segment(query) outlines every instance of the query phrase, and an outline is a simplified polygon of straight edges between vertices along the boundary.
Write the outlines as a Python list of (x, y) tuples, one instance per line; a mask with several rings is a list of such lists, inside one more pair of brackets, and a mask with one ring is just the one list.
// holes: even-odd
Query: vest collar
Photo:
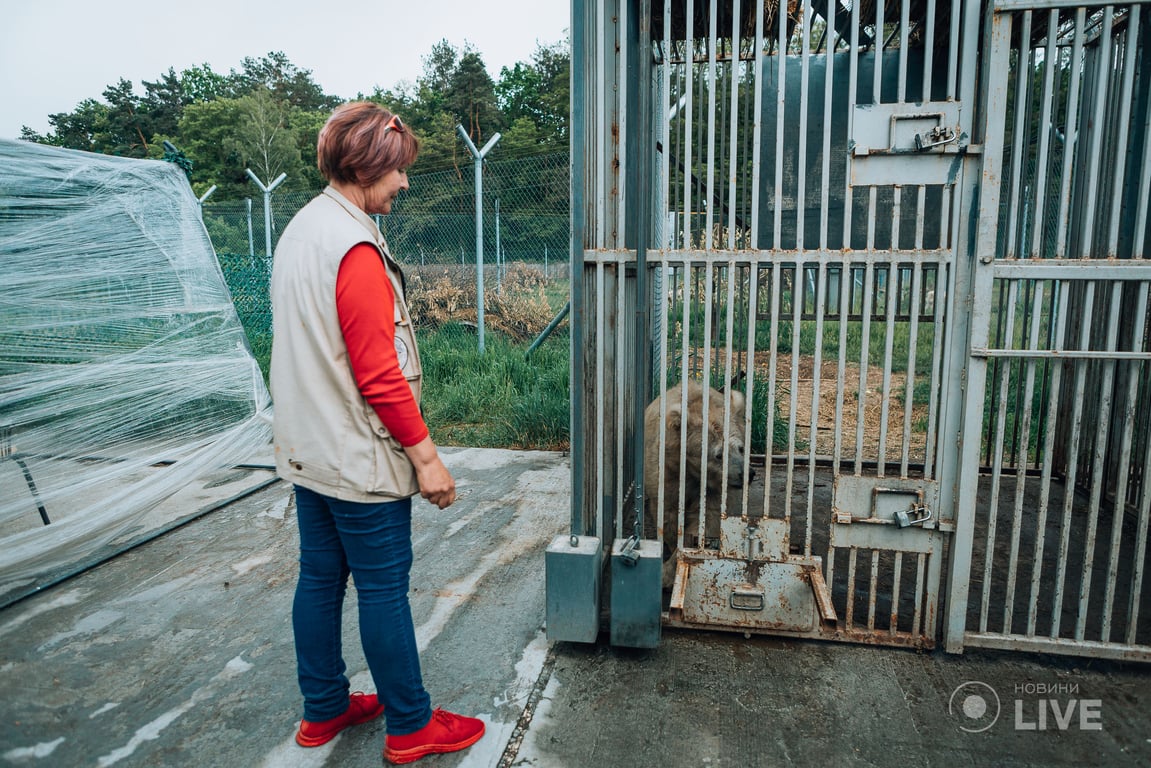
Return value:
[(374, 219), (353, 203), (332, 186), (330, 185), (323, 190), (323, 194), (333, 200), (339, 205), (360, 224), (365, 228), (370, 235), (370, 240), (381, 248), (384, 252), (390, 256), (386, 242)]

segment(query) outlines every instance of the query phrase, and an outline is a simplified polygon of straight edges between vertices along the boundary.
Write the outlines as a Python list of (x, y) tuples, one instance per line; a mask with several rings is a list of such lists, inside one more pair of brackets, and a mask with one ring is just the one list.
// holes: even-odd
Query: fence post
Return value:
[(214, 184), (198, 199), (200, 216), (201, 220), (203, 220), (203, 206), (206, 201), (217, 189), (217, 185)]
[(484, 355), (484, 310), (483, 287), (483, 242), (482, 219), (482, 163), (485, 156), (502, 136), (498, 132), (493, 135), (481, 150), (477, 150), (461, 123), (457, 125), (457, 131), (463, 139), (474, 159), (476, 227), (477, 299), (478, 353)]
[(496, 249), (497, 283), (497, 294), (502, 293), (502, 278), (503, 266), (500, 236), (500, 200), (498, 196), (495, 201), (495, 215), (496, 219), (495, 224)]
[(246, 198), (246, 207), (249, 243), (249, 255), (252, 260), (254, 260), (254, 239), (252, 221), (252, 202), (251, 198)]
[(282, 173), (273, 181), (269, 185), (265, 186), (257, 176), (249, 169), (245, 169), (248, 176), (257, 184), (264, 194), (265, 228), (266, 252), (266, 258), (270, 261), (272, 257), (271, 214), (270, 206), (271, 192), (286, 179), (286, 173)]

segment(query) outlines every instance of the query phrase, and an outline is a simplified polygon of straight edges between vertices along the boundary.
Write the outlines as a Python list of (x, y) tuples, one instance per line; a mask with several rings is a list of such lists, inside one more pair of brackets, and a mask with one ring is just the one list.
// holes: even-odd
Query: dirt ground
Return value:
[[(796, 448), (809, 450), (813, 408), (817, 407), (815, 446), (817, 455), (830, 457), (835, 455), (837, 390), (842, 383), (841, 457), (891, 461), (899, 460), (906, 449), (910, 463), (921, 463), (925, 460), (930, 403), (914, 401), (909, 418), (905, 406), (908, 399), (906, 372), (891, 372), (885, 393), (883, 368), (869, 365), (861, 387), (859, 362), (846, 362), (840, 383), (838, 360), (824, 360), (819, 367), (818, 391), (815, 380), (815, 358), (810, 355), (799, 355), (794, 394)], [(796, 359), (790, 355), (778, 355), (775, 374), (775, 393), (779, 416), (783, 420), (791, 419), (793, 411), (792, 369)], [(758, 382), (768, 381), (770, 374), (770, 353), (764, 352), (756, 358), (756, 378)], [(862, 434), (859, 434), (859, 401), (863, 399)]]

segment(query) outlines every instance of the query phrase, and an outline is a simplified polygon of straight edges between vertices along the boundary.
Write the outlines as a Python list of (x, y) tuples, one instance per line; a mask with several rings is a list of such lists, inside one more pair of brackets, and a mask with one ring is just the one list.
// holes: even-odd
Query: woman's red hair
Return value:
[(322, 175), (330, 182), (352, 183), (368, 187), (391, 171), (410, 166), (419, 154), (419, 140), (408, 130), (383, 130), (394, 115), (376, 103), (365, 101), (345, 103), (336, 109), (320, 131), (317, 143), (317, 165)]

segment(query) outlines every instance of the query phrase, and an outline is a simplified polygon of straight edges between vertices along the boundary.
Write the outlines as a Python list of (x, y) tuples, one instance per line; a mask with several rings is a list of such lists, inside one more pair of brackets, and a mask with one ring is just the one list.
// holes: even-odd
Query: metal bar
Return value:
[[(685, 248), (692, 247), (691, 230), (691, 216), (693, 204), (692, 184), (692, 136), (691, 132), (693, 112), (694, 92), (694, 71), (691, 63), (685, 63), (685, 75), (686, 95), (684, 111), (680, 112), (683, 116), (683, 169), (684, 177), (683, 186), (684, 192), (683, 207), (683, 230), (682, 243)], [(690, 56), (694, 49), (694, 0), (688, 0), (685, 15), (685, 51)], [(669, 25), (670, 17), (664, 23)]]
[[(754, 363), (756, 357), (757, 327), (759, 288), (759, 268), (756, 264), (749, 267), (749, 317), (747, 341), (748, 358), (746, 386), (746, 403), (743, 432), (750, 447), (754, 413), (756, 375), (757, 367)], [(750, 488), (750, 459), (751, 451), (747, 449), (742, 476), (741, 518), (746, 524), (750, 516), (749, 492)], [(771, 456), (770, 439), (772, 417), (770, 413), (765, 416), (769, 441), (765, 456)], [(765, 484), (765, 497), (770, 495), (770, 484)], [(770, 465), (770, 459), (764, 463)]]
[[(859, 3), (851, 2), (851, 35), (848, 83), (848, 104), (855, 105), (858, 98), (858, 75), (860, 51), (859, 42)], [(852, 229), (853, 187), (850, 173), (845, 173), (844, 184), (843, 222), (842, 245), (845, 253), (852, 248)], [(847, 136), (852, 136), (854, 128), (854, 109), (847, 109)], [(841, 279), (841, 292), (843, 292), (846, 284)], [(841, 372), (840, 381), (844, 380)]]
[(868, 611), (867, 630), (874, 632), (875, 628), (875, 620), (877, 604), (879, 554), (879, 550), (872, 550), (872, 555), (870, 573)]
[(896, 550), (894, 556), (893, 577), (892, 596), (889, 621), (889, 632), (893, 635), (897, 632), (898, 624), (899, 607), (903, 551)]
[(1134, 242), (1132, 254), (1132, 259), (1146, 260), (1147, 255), (1144, 249), (1148, 221), (1149, 203), (1151, 199), (1151, 96), (1145, 99), (1147, 111), (1143, 118), (1146, 127), (1143, 142), (1143, 158), (1142, 167), (1139, 173), (1140, 182), (1135, 214)]
[(604, 129), (604, 122), (611, 122), (607, 106), (606, 61), (608, 53), (604, 47), (607, 43), (605, 20), (608, 15), (606, 8), (606, 0), (597, 0), (596, 13), (596, 37), (597, 51), (601, 57), (595, 63), (596, 135), (595, 134), (596, 158), (593, 165), (596, 185), (595, 218), (595, 248), (607, 248), (605, 230), (607, 215), (607, 186), (611, 164), (609, 158), (608, 138), (612, 133)]
[[(662, 273), (669, 282), (662, 293), (659, 305), (660, 327), (659, 344), (661, 367), (656, 373), (656, 388), (659, 405), (658, 410), (659, 419), (657, 440), (659, 461), (657, 472), (656, 525), (655, 538), (660, 541), (665, 541), (665, 528), (667, 524), (665, 517), (666, 492), (667, 412), (667, 398), (669, 366), (667, 362), (670, 309), (671, 297), (676, 296), (676, 273), (672, 271), (669, 278), (668, 267), (661, 266)], [(670, 18), (666, 0), (664, 19)]]
[[(809, 119), (810, 43), (811, 23), (807, 0), (803, 0), (803, 11), (800, 22), (802, 26), (801, 37), (801, 52), (800, 96), (797, 125), (798, 129), (798, 156), (797, 169), (804, 169), (808, 168), (807, 147), (807, 123)], [(796, 174), (795, 213), (796, 219), (796, 249), (803, 252), (805, 239), (807, 196), (807, 173), (799, 170)]]
[[(660, 211), (674, 212), (677, 208), (671, 201), (670, 159), (674, 151), (671, 147), (672, 117), (670, 112), (660, 112), (665, 117), (659, 121), (659, 139), (662, 144), (659, 173), (661, 202)], [(671, 24), (665, 22), (671, 18), (671, 0), (664, 0), (663, 4), (664, 34), (662, 44), (663, 51), (662, 86), (666, 107), (666, 101), (671, 98)], [(667, 234), (659, 244), (661, 249), (669, 248), (674, 238), (673, 229), (669, 221), (666, 225)], [(665, 354), (660, 360), (666, 361)], [(662, 499), (660, 505), (662, 514)]]
[[(992, 588), (992, 577), (999, 510), (999, 497), (1003, 467), (1004, 437), (1007, 417), (1008, 391), (1010, 376), (1010, 367), (1005, 365), (994, 374), (998, 379), (997, 408), (994, 422), (995, 430), (994, 437), (989, 440), (993, 451), (992, 476), (984, 557), (980, 619), (980, 632), (986, 632), (989, 615), (989, 601)], [(1018, 283), (1011, 282), (1008, 291), (1006, 328), (1003, 337), (1008, 340), (1013, 338), (1015, 312), (1018, 299)]]
[[(898, 301), (898, 283), (896, 267), (894, 263), (887, 267), (884, 273), (885, 281), (884, 299), (886, 306), (886, 317), (884, 327), (884, 344), (879, 437), (878, 435), (877, 474), (880, 478), (886, 475), (887, 443), (890, 415), (890, 402), (895, 323), (895, 312)], [(893, 237), (898, 237), (898, 226), (893, 231)]]
[[(702, 351), (702, 359), (700, 363), (703, 379), (702, 383), (703, 397), (701, 406), (703, 418), (707, 420), (710, 409), (712, 362), (711, 358), (713, 334), (714, 280), (715, 267), (710, 265), (706, 268), (704, 293), (702, 298), (704, 313), (704, 325)], [(702, 546), (705, 536), (706, 502), (707, 482), (700, 482), (699, 505), (698, 536)], [(709, 459), (709, 430), (704, 429), (702, 433), (700, 467), (707, 467)]]
[[(751, 80), (754, 84), (754, 121), (752, 127), (752, 167), (757, 177), (761, 168), (761, 140), (763, 111), (762, 96), (763, 89), (760, 80), (764, 72), (764, 20), (766, 0), (758, 0), (756, 16), (755, 59), (755, 73)], [(751, 186), (751, 247), (759, 248), (759, 227), (760, 193), (761, 185), (756, 177)], [(756, 317), (753, 312), (751, 318)]]
[[(1127, 489), (1131, 470), (1131, 461), (1133, 446), (1133, 431), (1135, 422), (1138, 391), (1139, 365), (1133, 364), (1127, 368), (1128, 382), (1122, 417), (1119, 421), (1123, 426), (1120, 445), (1120, 454), (1117, 469), (1118, 476), (1115, 491), (1115, 517), (1121, 519), (1122, 511), (1126, 506)], [(1111, 624), (1117, 584), (1120, 553), (1120, 542), (1124, 526), (1117, 521), (1112, 524), (1112, 535), (1108, 563), (1101, 640), (1110, 641)], [(1148, 298), (1148, 286), (1145, 282), (1141, 287), (1134, 316), (1133, 347), (1144, 337)]]
[(849, 250), (845, 247), (841, 264), (838, 287), (839, 295), (839, 315), (838, 356), (833, 455), (833, 477), (838, 478), (841, 466), (844, 425), (844, 400), (846, 376), (846, 369), (848, 317), (852, 280), (852, 268), (849, 259)]
[[(616, 77), (613, 95), (615, 120), (620, 138), (615, 144), (616, 154), (613, 176), (616, 188), (614, 194), (616, 205), (614, 230), (616, 247), (625, 247), (627, 224), (626, 218), (629, 201), (629, 174), (624, 169), (628, 169), (629, 137), (629, 111), (628, 90), (630, 77), (628, 71), (630, 37), (628, 23), (629, 2), (618, 2), (616, 6), (618, 16), (613, 20), (616, 31)], [(623, 327), (621, 314), (620, 332)], [(618, 279), (623, 282), (622, 272)]]
[[(729, 179), (729, 199), (728, 203), (729, 215), (727, 225), (728, 230), (727, 247), (732, 249), (736, 247), (735, 237), (736, 231), (737, 194), (738, 142), (738, 129), (739, 125), (738, 112), (739, 77), (736, 65), (733, 61), (730, 66), (731, 72), (730, 118), (730, 132), (729, 139), (730, 153), (727, 172)], [(740, 47), (740, 0), (733, 0), (732, 23), (732, 37), (733, 53), (738, 54)]]
[[(854, 471), (857, 476), (862, 473), (864, 427), (867, 386), (869, 375), (869, 354), (871, 307), (873, 292), (874, 271), (872, 265), (868, 264), (865, 269), (863, 304), (864, 309), (862, 322), (860, 362), (857, 392), (856, 438)], [(875, 188), (872, 187), (872, 200), (874, 203)]]
[[(727, 268), (727, 299), (724, 350), (724, 395), (723, 435), (732, 434), (731, 425), (731, 393), (733, 377), (732, 372), (734, 329), (736, 267), (732, 261)], [(722, 477), (727, 478), (730, 460), (730, 442), (725, 439), (721, 462)], [(727, 516), (728, 492), (728, 483), (724, 482), (721, 490), (720, 509), (720, 516)], [(749, 451), (745, 451), (741, 473), (745, 473), (748, 467)]]
[[(586, 78), (580, 75), (587, 67), (586, 11), (582, 4), (573, 2), (571, 12), (572, 77), (570, 98), (572, 143), (570, 150), (571, 238), (569, 247), (571, 307), (570, 338), (571, 385), (582, 389), (585, 375), (585, 328), (587, 313), (584, 280), (584, 263), (586, 228), (585, 204), (587, 180), (586, 176), (587, 114), (586, 107), (587, 91)], [(585, 467), (583, 447), (586, 439), (584, 419), (584, 398), (578, 394), (570, 398), (571, 474), (570, 534), (578, 536), (587, 534), (584, 522), (585, 494)]]
[(923, 83), (919, 101), (926, 102), (933, 101), (932, 94), (933, 59), (935, 44), (936, 0), (927, 0), (926, 7), (926, 18), (924, 28), (924, 52)]
[(885, 36), (885, 17), (884, 0), (876, 0), (875, 7), (875, 31), (874, 36), (875, 44), (873, 48), (874, 55), (873, 72), (873, 81), (872, 104), (882, 104), (882, 84), (883, 46), (882, 42)]
[[(1139, 620), (1139, 614), (1143, 583), (1149, 522), (1151, 518), (1151, 459), (1151, 450), (1145, 450), (1145, 458), (1141, 476), (1142, 484), (1141, 490), (1142, 502), (1138, 516), (1138, 527), (1135, 537), (1135, 557), (1132, 569), (1130, 593), (1128, 604), (1128, 627), (1126, 635), (1126, 642), (1131, 645), (1135, 642)], [(1146, 304), (1148, 287), (1146, 283), (1142, 288), (1140, 299), (1141, 304)]]
[[(616, 521), (615, 536), (623, 538), (631, 534), (624, 532), (625, 505), (625, 474), (622, 470), (624, 465), (627, 415), (625, 405), (625, 374), (629, 366), (618, 364), (612, 367), (614, 381), (611, 387), (614, 402), (615, 442), (613, 455), (615, 459), (615, 509), (619, 511)], [(614, 290), (616, 301), (614, 331), (615, 359), (619, 364), (626, 360), (626, 340), (627, 331), (625, 297), (625, 273), (623, 265), (616, 265), (615, 270)], [(602, 343), (607, 343), (606, 336)]]
[[(1085, 157), (1087, 164), (1087, 182), (1086, 197), (1082, 205), (1084, 220), (1080, 242), (1080, 258), (1090, 258), (1095, 240), (1095, 223), (1098, 212), (1096, 208), (1099, 191), (1101, 164), (1101, 149), (1106, 122), (1105, 117), (1109, 78), (1111, 68), (1110, 53), (1111, 35), (1106, 31), (1100, 35), (1098, 49), (1096, 53), (1097, 65), (1095, 69), (1099, 80), (1092, 84), (1095, 91), (1095, 100), (1093, 117), (1087, 126), (1091, 129), (1090, 146)], [(1113, 6), (1107, 5), (1104, 9), (1103, 27), (1109, 31), (1113, 22)]]
[(921, 268), (917, 265), (912, 269), (911, 304), (909, 308), (909, 343), (905, 381), (904, 406), (904, 419), (900, 471), (902, 478), (907, 476), (910, 456), (912, 419), (915, 402), (916, 369), (919, 328), (919, 310), (922, 274)]
[[(828, 37), (825, 59), (825, 82), (823, 116), (823, 137), (820, 194), (820, 212), (819, 245), (821, 249), (827, 249), (828, 242), (831, 142), (831, 129), (833, 108), (834, 54), (837, 45), (836, 36), (835, 15), (839, 0), (828, 0), (827, 13), (828, 22), (826, 33)], [(852, 57), (856, 55), (853, 50)]]
[(786, 32), (788, 20), (786, 3), (780, 2), (777, 23), (778, 42), (776, 55), (777, 71), (776, 141), (775, 152), (773, 160), (775, 170), (773, 206), (773, 249), (778, 250), (782, 249), (783, 174), (784, 158), (784, 126), (785, 110), (787, 47)]
[(854, 614), (855, 588), (857, 564), (857, 548), (853, 546), (849, 548), (848, 569), (847, 600), (845, 615), (845, 626), (851, 629), (854, 625)]
[[(765, 456), (771, 456), (774, 450), (775, 403), (777, 383), (778, 339), (779, 335), (780, 307), (782, 296), (781, 263), (777, 261), (772, 264), (770, 289), (771, 305), (770, 345), (767, 400), (766, 405), (766, 435)], [(764, 483), (763, 516), (768, 517), (771, 511), (772, 461), (765, 461), (764, 472), (765, 478)]]
[[(1123, 194), (1128, 144), (1129, 109), (1134, 102), (1132, 94), (1136, 64), (1135, 57), (1138, 47), (1140, 23), (1140, 6), (1135, 5), (1130, 8), (1126, 30), (1125, 53), (1123, 68), (1122, 90), (1118, 102), (1123, 113), (1115, 116), (1114, 122), (1118, 133), (1115, 142), (1116, 149), (1109, 167), (1114, 179), (1110, 208), (1110, 226), (1106, 254), (1114, 257), (1118, 252), (1118, 246)], [(1144, 147), (1145, 154), (1148, 147)]]
[[(1040, 498), (1037, 516), (1036, 530), (1045, 534), (1036, 536), (1033, 559), (1027, 630), (1027, 636), (1034, 636), (1037, 631), (1039, 593), (1045, 545), (1047, 520), (1054, 462), (1053, 454), (1055, 444), (1056, 428), (1052, 421), (1060, 409), (1061, 385), (1063, 366), (1062, 360), (1056, 360), (1051, 372), (1051, 379), (1046, 409), (1049, 418), (1041, 454), (1042, 466), (1040, 485)], [(1052, 284), (1051, 298), (1052, 312), (1056, 315), (1054, 323), (1056, 329), (1055, 346), (1062, 347), (1065, 342), (1067, 301), (1059, 295), (1065, 284), (1057, 282)]]
[[(1024, 363), (1026, 369), (1021, 421), (1017, 435), (1022, 460), (1016, 461), (1016, 479), (1010, 550), (1004, 611), (1003, 630), (1006, 634), (1012, 631), (1014, 600), (1016, 586), (1018, 558), (1024, 513), (1024, 493), (1029, 462), (1032, 407), (1035, 385), (1036, 362), (1029, 358)], [(1034, 349), (1038, 348), (1044, 295), (1043, 284), (1038, 284), (1036, 288), (1029, 332), (1028, 347)], [(1035, 538), (1040, 539), (1045, 538), (1045, 531), (1038, 527)]]
[(692, 270), (685, 261), (683, 269), (682, 308), (682, 335), (680, 389), (680, 431), (679, 442), (680, 446), (677, 515), (677, 549), (684, 548), (686, 498), (687, 494), (686, 483), (687, 450), (688, 440), (688, 419), (682, 416), (688, 413), (688, 391), (691, 324), (691, 309), (692, 299), (690, 282)]
[[(992, 9), (996, 12), (1005, 12), (1027, 10), (1065, 9), (1096, 8), (1111, 5), (1107, 0), (994, 0)], [(1123, 5), (1136, 6), (1150, 2), (1151, 0), (1127, 0)]]
[(1017, 260), (1011, 262), (997, 261), (991, 265), (991, 271), (997, 279), (1039, 279), (1072, 281), (1081, 280), (1151, 281), (1151, 262), (1140, 259), (1112, 259), (1051, 259)]
[(596, 432), (596, 494), (595, 503), (597, 526), (597, 535), (602, 541), (607, 542), (606, 534), (604, 502), (604, 479), (605, 471), (603, 465), (605, 458), (605, 425), (607, 421), (607, 414), (604, 406), (606, 394), (605, 381), (605, 352), (606, 342), (605, 329), (606, 323), (604, 315), (606, 307), (605, 294), (605, 264), (596, 264), (596, 342), (595, 401), (597, 405)]
[[(936, 432), (939, 425), (941, 405), (942, 372), (944, 361), (951, 359), (950, 332), (939, 332), (939, 328), (949, 331), (954, 322), (948, 317), (946, 330), (944, 324), (946, 315), (945, 308), (950, 300), (950, 289), (953, 271), (948, 264), (939, 264), (935, 272), (934, 291), (932, 299), (933, 324), (936, 331), (933, 335), (933, 353), (928, 411), (928, 420), (925, 457), (925, 467), (929, 468), (929, 476), (939, 476), (935, 470)], [(946, 231), (950, 212), (953, 233), (958, 229), (958, 205), (952, 210), (950, 205), (951, 197), (950, 190), (946, 187), (942, 192), (941, 230)]]
[(804, 300), (805, 282), (803, 277), (804, 271), (804, 263), (800, 262), (795, 265), (792, 273), (791, 290), (792, 325), (791, 330), (791, 355), (788, 424), (788, 441), (786, 461), (786, 472), (784, 498), (784, 519), (788, 524), (789, 530), (792, 515), (794, 474), (795, 470), (795, 448), (798, 417), (798, 376), (800, 363), (801, 319)]
[(998, 359), (1010, 358), (1035, 359), (1097, 360), (1110, 361), (1129, 360), (1133, 361), (1144, 360), (1151, 360), (1151, 352), (1108, 351), (1090, 350), (1010, 350), (979, 348), (972, 348), (971, 353), (972, 357)]
[[(1063, 602), (1063, 587), (1065, 581), (1068, 557), (1071, 518), (1079, 464), (1075, 455), (1075, 449), (1079, 444), (1083, 421), (1083, 408), (1085, 396), (1085, 361), (1076, 359), (1074, 370), (1074, 393), (1072, 403), (1071, 425), (1068, 446), (1070, 457), (1064, 482), (1065, 492), (1061, 529), (1060, 546), (1057, 562), (1051, 638), (1059, 637)], [(1082, 317), (1091, 317), (1093, 308), (1095, 283), (1088, 283), (1082, 311)], [(1084, 323), (1081, 331), (1080, 346), (1085, 348), (1088, 343), (1089, 323)]]
[(1010, 260), (1017, 257), (1017, 230), (1020, 206), (1020, 193), (1023, 157), (1028, 143), (1028, 131), (1024, 120), (1028, 115), (1027, 105), (1032, 75), (1031, 56), (1027, 47), (1030, 41), (1032, 16), (1030, 10), (1022, 13), (1022, 26), (1019, 34), (1020, 46), (1017, 54), (1015, 86), (1014, 127), (1012, 134), (1013, 145), (1011, 149), (1010, 189), (1008, 201), (1007, 231), (1004, 258)]
[[(709, 11), (708, 64), (707, 88), (708, 92), (708, 116), (705, 129), (707, 136), (707, 165), (706, 176), (709, 193), (714, 187), (716, 152), (715, 146), (717, 101), (719, 88), (716, 82), (716, 48), (718, 44), (717, 18), (718, 14), (718, 3), (711, 2)], [(705, 232), (704, 236), (705, 248), (711, 250), (714, 246), (714, 214), (715, 206), (708, 201), (705, 210)], [(701, 523), (704, 516), (701, 509)]]
[(965, 642), (971, 646), (1028, 653), (1046, 653), (1088, 656), (1094, 659), (1146, 662), (1151, 661), (1151, 650), (1144, 646), (1123, 645), (1089, 641), (1078, 641), (1060, 638), (1042, 639), (1038, 640), (990, 633), (986, 634), (969, 633), (964, 636)]
[[(967, 377), (959, 409), (945, 413), (946, 428), (957, 428), (958, 449), (941, 448), (942, 467), (941, 487), (946, 488), (954, 482), (955, 535), (951, 543), (946, 650), (954, 653), (962, 651), (967, 620), (976, 518), (975, 513), (979, 506), (979, 473), (958, 469), (978, 466), (987, 372), (987, 361), (968, 356), (966, 348), (987, 346), (990, 317), (987, 301), (973, 300), (965, 317), (954, 318), (950, 343), (954, 345), (948, 358), (954, 374), (959, 367)], [(998, 233), (1000, 185), (996, 182), (1001, 176), (1007, 94), (1006, 83), (1000, 83), (987, 89), (982, 112), (986, 120), (981, 178), (993, 182), (982, 185), (978, 196), (976, 218), (967, 234), (972, 238), (974, 261), (969, 289), (965, 284), (961, 295), (969, 295), (974, 299), (989, 296), (994, 283), (990, 270), (983, 268), (994, 256)], [(1008, 72), (1012, 27), (1010, 15), (994, 15), (988, 26), (983, 48), (987, 73)], [(969, 8), (965, 19), (967, 31), (971, 31), (978, 22), (978, 8)], [(964, 79), (964, 93), (973, 92), (974, 85)], [(953, 33), (958, 22), (953, 12)]]
[[(1085, 545), (1075, 638), (1082, 641), (1085, 637), (1091, 589), (1098, 523), (1106, 472), (1107, 450), (1111, 411), (1113, 404), (1113, 384), (1116, 361), (1102, 361), (1103, 372), (1102, 385), (1098, 388), (1099, 402), (1099, 412), (1096, 418), (1096, 429), (1092, 467), (1087, 539)], [(1122, 289), (1122, 285), (1113, 282), (1110, 301), (1107, 343), (1109, 351), (1113, 351), (1117, 345)], [(1124, 501), (1117, 499), (1117, 504), (1121, 509)], [(1106, 641), (1108, 637), (1104, 636), (1098, 639)]]
[(1054, 129), (1051, 122), (1052, 105), (1055, 73), (1058, 63), (1057, 34), (1059, 11), (1054, 9), (1049, 12), (1047, 23), (1047, 44), (1044, 57), (1044, 72), (1043, 87), (1038, 134), (1038, 145), (1036, 163), (1035, 199), (1036, 203), (1032, 221), (1031, 248), (1025, 253), (1032, 258), (1039, 258), (1042, 254), (1044, 223), (1047, 212), (1047, 176), (1048, 172), (1050, 135)]
[[(924, 594), (926, 582), (925, 576), (927, 554), (920, 552), (917, 556), (917, 571), (912, 628), (912, 635), (921, 635), (921, 628), (930, 622), (925, 620), (923, 614)], [(934, 638), (934, 629), (930, 636)]]
[[(910, 19), (910, 0), (901, 0), (900, 31), (899, 65), (897, 91), (897, 101), (903, 104), (907, 99), (907, 80)], [(921, 96), (920, 101), (926, 101)]]
[(1076, 12), (1073, 44), (1069, 69), (1070, 73), (1069, 93), (1067, 104), (1064, 153), (1062, 171), (1057, 236), (1054, 257), (1058, 259), (1065, 259), (1069, 218), (1072, 172), (1072, 161), (1075, 155), (1073, 148), (1077, 144), (1079, 132), (1078, 109), (1084, 42), (1085, 8), (1079, 7)]
[[(950, 19), (950, 30), (948, 52), (948, 76), (946, 94), (948, 101), (956, 98), (959, 83), (960, 23), (963, 17), (981, 16), (981, 13), (968, 11), (964, 14), (962, 10), (965, 4), (960, 0), (951, 0)], [(961, 102), (969, 104), (974, 103), (964, 97)], [(970, 92), (974, 95), (974, 83), (970, 87)], [(974, 36), (966, 38), (970, 40), (975, 40)], [(968, 29), (971, 29), (970, 23)]]
[[(732, 250), (724, 249), (702, 250), (676, 248), (649, 254), (651, 263), (662, 263), (687, 261), (696, 267), (711, 265), (722, 266), (731, 261), (740, 266), (759, 265), (770, 265), (777, 262), (789, 263), (804, 260), (837, 261), (843, 257), (843, 251), (838, 249), (772, 250)], [(945, 250), (902, 251), (852, 249), (849, 256), (857, 264), (879, 266), (895, 261), (911, 264), (942, 265), (949, 263), (949, 252)], [(590, 261), (608, 263), (628, 263), (632, 258), (630, 250), (589, 250), (587, 254)], [(1130, 264), (1120, 267), (1119, 279), (1145, 279), (1140, 274), (1151, 274), (1151, 264), (1141, 273), (1142, 264), (1124, 260), (1118, 264)], [(1081, 269), (1104, 270), (1115, 264), (1116, 260), (1091, 260), (1089, 264), (1076, 260), (1067, 260), (1071, 264)], [(1031, 265), (1027, 269), (1044, 270), (1046, 261), (1019, 260), (1018, 263)], [(1108, 273), (1093, 273), (1080, 279), (1116, 279)], [(999, 278), (1001, 266), (1009, 270), (1004, 274), (1016, 276), (1009, 265), (995, 265), (995, 274)], [(1066, 279), (1077, 279), (1063, 271), (1058, 277)], [(1030, 277), (1033, 273), (1028, 271), (1023, 273)]]
[(815, 345), (813, 355), (812, 401), (810, 411), (809, 465), (804, 548), (804, 556), (811, 556), (812, 552), (813, 510), (815, 505), (814, 494), (816, 483), (815, 473), (819, 416), (820, 411), (824, 324), (827, 287), (827, 263), (820, 260), (814, 298), (816, 314)]

